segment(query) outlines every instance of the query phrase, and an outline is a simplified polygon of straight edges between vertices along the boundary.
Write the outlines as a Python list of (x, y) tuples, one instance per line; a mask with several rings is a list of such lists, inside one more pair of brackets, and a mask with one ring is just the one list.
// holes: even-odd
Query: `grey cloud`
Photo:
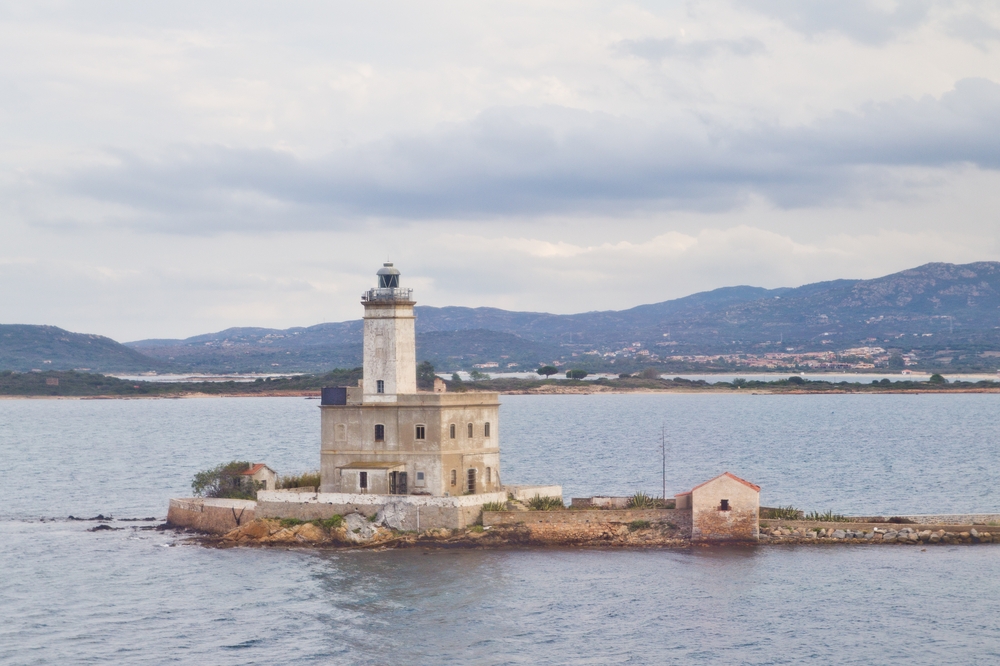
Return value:
[(701, 60), (724, 54), (739, 56), (747, 56), (762, 53), (766, 50), (760, 41), (750, 38), (739, 40), (707, 40), (684, 42), (671, 38), (657, 39), (652, 38), (640, 40), (624, 40), (615, 44), (615, 50), (620, 53), (631, 55), (653, 62), (659, 62), (670, 59)]
[(975, 45), (983, 50), (992, 42), (1000, 41), (1000, 30), (986, 21), (982, 17), (971, 14), (963, 14), (949, 20), (946, 25), (946, 29), (952, 36)]
[(827, 32), (835, 32), (861, 43), (876, 45), (884, 44), (904, 32), (917, 27), (925, 21), (931, 4), (930, 0), (896, 0), (888, 10), (885, 2), (877, 0), (839, 0), (835, 2), (828, 0), (740, 0), (741, 5), (781, 21), (793, 29), (810, 37)]
[(877, 190), (891, 181), (886, 174), (893, 167), (943, 167), (966, 163), (986, 169), (1000, 169), (1000, 84), (968, 78), (940, 98), (904, 99), (833, 116), (804, 127), (760, 126), (752, 130), (738, 129), (701, 117), (650, 125), (627, 118), (558, 108), (494, 108), (468, 123), (447, 125), (424, 135), (385, 139), (313, 161), (270, 150), (249, 150), (210, 146), (179, 148), (156, 161), (120, 152), (115, 165), (54, 176), (35, 176), (55, 191), (126, 207), (134, 212), (121, 218), (121, 224), (187, 233), (212, 233), (222, 230), (346, 227), (371, 216), (398, 219), (491, 217), (498, 215), (575, 212), (616, 213), (648, 209), (726, 210), (755, 192), (784, 207), (815, 205), (860, 196), (894, 196)]

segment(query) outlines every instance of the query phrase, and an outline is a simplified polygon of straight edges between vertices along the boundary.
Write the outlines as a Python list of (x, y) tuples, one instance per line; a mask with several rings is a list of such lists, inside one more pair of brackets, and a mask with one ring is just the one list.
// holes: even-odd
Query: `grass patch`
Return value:
[(507, 503), (503, 502), (489, 502), (482, 505), (482, 511), (487, 512), (499, 512), (508, 511)]
[(636, 531), (650, 528), (650, 522), (645, 520), (634, 520), (628, 524), (629, 531)]
[(824, 513), (820, 513), (816, 511), (809, 512), (805, 517), (805, 520), (820, 522), (851, 522), (851, 519), (840, 514), (833, 513), (831, 509)]
[(765, 518), (775, 520), (797, 520), (802, 518), (804, 512), (790, 505), (783, 507), (761, 509), (761, 518)]
[(481, 525), (477, 524), (470, 527), (468, 531), (473, 532), (480, 533), (484, 531), (484, 527)]
[(316, 525), (325, 529), (330, 530), (338, 528), (343, 524), (343, 517), (340, 515), (335, 515), (330, 518), (324, 520), (320, 519), (311, 522)]
[(320, 471), (313, 471), (297, 475), (291, 475), (283, 476), (278, 479), (277, 486), (278, 489), (285, 489), (311, 487), (316, 488), (320, 486)]
[(539, 495), (535, 495), (528, 503), (528, 509), (535, 511), (548, 511), (564, 509), (565, 507), (561, 499), (554, 497), (543, 497)]
[(373, 515), (367, 517), (368, 522), (374, 523), (377, 519), (377, 514), (373, 514)]
[(304, 524), (306, 521), (294, 518), (284, 518), (279, 521), (281, 526), (284, 528), (289, 528), (300, 525)]

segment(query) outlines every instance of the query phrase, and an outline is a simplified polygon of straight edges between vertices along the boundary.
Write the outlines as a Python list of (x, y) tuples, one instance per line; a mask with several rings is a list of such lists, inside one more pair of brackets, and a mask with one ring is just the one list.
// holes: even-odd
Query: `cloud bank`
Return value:
[(488, 109), (467, 123), (444, 124), (425, 134), (390, 137), (312, 160), (277, 150), (197, 146), (178, 146), (153, 159), (121, 151), (108, 155), (112, 163), (34, 177), (45, 188), (116, 207), (115, 223), (162, 231), (201, 233), (277, 225), (279, 229), (328, 227), (370, 217), (408, 220), (586, 212), (605, 214), (618, 210), (726, 210), (742, 205), (750, 195), (758, 195), (780, 207), (804, 207), (859, 198), (890, 198), (908, 195), (905, 185), (892, 182), (892, 169), (902, 167), (941, 168), (963, 164), (991, 170), (1000, 168), (1000, 85), (986, 79), (965, 79), (939, 97), (900, 99), (830, 116), (805, 126), (760, 125), (748, 128), (734, 127), (719, 119), (690, 116), (679, 122), (651, 124), (626, 117), (556, 107)]

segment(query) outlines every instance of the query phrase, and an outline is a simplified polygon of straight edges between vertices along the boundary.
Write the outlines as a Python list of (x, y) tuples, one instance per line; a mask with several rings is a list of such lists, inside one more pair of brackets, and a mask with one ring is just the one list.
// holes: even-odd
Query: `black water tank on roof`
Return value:
[(321, 405), (347, 405), (347, 387), (332, 387), (330, 388), (321, 388)]

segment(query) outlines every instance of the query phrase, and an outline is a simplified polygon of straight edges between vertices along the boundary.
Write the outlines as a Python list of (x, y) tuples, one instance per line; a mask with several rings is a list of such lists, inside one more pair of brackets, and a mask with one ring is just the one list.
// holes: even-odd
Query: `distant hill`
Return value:
[[(639, 367), (649, 359), (629, 353), (611, 360), (603, 354), (638, 344), (661, 358), (661, 364), (682, 371), (701, 367), (664, 359), (669, 356), (838, 350), (867, 345), (920, 355), (923, 365), (950, 364), (952, 368), (995, 369), (998, 360), (987, 352), (1000, 351), (1000, 262), (983, 262), (961, 265), (934, 263), (872, 280), (834, 280), (794, 288), (766, 289), (748, 286), (729, 287), (626, 310), (559, 315), (480, 308), (416, 306), (418, 358), (430, 360), (441, 370), (468, 369), (477, 364), (496, 363), (498, 369), (524, 369), (556, 360), (593, 369), (627, 369)], [(161, 361), (203, 371), (323, 371), (335, 367), (353, 367), (361, 363), (361, 320), (288, 329), (236, 328), (182, 340), (144, 340), (127, 345)]]
[(0, 369), (27, 372), (34, 370), (62, 370), (83, 369), (95, 372), (132, 372), (165, 371), (170, 369), (171, 364), (160, 359), (149, 357), (136, 350), (103, 336), (70, 332), (53, 326), (19, 325), (0, 325)]

